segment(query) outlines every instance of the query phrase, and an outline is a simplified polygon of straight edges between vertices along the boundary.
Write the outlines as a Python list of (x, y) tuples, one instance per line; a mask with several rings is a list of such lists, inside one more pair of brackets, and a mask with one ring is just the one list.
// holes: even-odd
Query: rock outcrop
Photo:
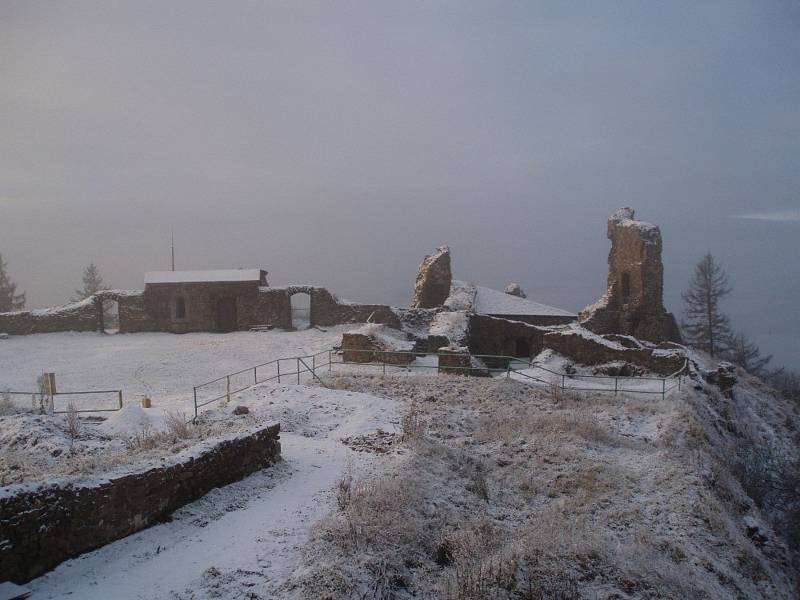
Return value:
[(451, 260), (449, 246), (440, 246), (433, 255), (426, 256), (419, 267), (416, 279), (412, 308), (435, 308), (441, 306), (449, 296), (452, 276), (451, 271)]
[(667, 341), (681, 342), (680, 333), (674, 316), (666, 311), (663, 305), (663, 273), (661, 232), (657, 226), (634, 219), (634, 211), (630, 208), (622, 208), (609, 218), (607, 235), (611, 242), (607, 291), (596, 303), (583, 309), (579, 315), (582, 326), (598, 334), (623, 334), (654, 342)]

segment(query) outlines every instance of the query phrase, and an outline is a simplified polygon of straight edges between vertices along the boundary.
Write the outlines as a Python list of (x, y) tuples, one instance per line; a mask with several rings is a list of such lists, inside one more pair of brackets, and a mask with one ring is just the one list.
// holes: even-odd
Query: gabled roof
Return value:
[(146, 272), (144, 278), (145, 284), (184, 283), (212, 283), (245, 282), (261, 283), (263, 270), (257, 269), (228, 269), (226, 270), (205, 270), (183, 271), (158, 271)]
[(552, 316), (577, 317), (574, 313), (540, 303), (535, 302), (506, 293), (481, 286), (476, 286), (476, 294), (473, 309), (477, 314), (496, 315), (542, 316)]

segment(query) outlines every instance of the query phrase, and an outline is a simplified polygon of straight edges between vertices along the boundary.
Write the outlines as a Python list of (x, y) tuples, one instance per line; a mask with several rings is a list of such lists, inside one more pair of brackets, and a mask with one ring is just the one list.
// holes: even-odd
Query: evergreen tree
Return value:
[(109, 289), (103, 284), (103, 279), (96, 265), (93, 262), (84, 269), (82, 279), (83, 285), (83, 289), (75, 289), (75, 297), (71, 300), (76, 302), (89, 297), (102, 290)]
[(772, 359), (772, 355), (762, 356), (760, 350), (756, 344), (742, 333), (737, 333), (730, 340), (728, 346), (729, 357), (732, 362), (738, 365), (748, 372), (758, 377), (765, 378), (771, 374), (765, 369)]
[(732, 290), (728, 283), (727, 275), (722, 267), (709, 252), (696, 266), (694, 274), (689, 284), (689, 289), (682, 293), (685, 319), (681, 323), (685, 338), (688, 344), (708, 352), (712, 356), (724, 355), (732, 336), (729, 319), (720, 309), (720, 300), (729, 294)]
[(26, 302), (25, 293), (17, 294), (16, 292), (17, 286), (10, 279), (6, 271), (7, 266), (0, 253), (0, 312), (6, 312), (23, 309)]

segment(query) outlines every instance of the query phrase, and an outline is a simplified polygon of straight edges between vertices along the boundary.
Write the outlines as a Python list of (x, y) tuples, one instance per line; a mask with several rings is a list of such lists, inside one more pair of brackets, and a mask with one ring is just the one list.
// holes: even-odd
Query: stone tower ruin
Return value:
[(611, 248), (608, 260), (609, 268), (606, 292), (596, 303), (585, 308), (578, 315), (583, 326), (597, 334), (610, 334), (614, 333), (632, 335), (640, 339), (656, 342), (667, 341), (681, 342), (681, 336), (674, 316), (666, 311), (663, 305), (663, 280), (662, 241), (660, 229), (655, 225), (634, 219), (634, 209), (622, 208), (609, 217), (607, 235), (611, 242)]
[(449, 246), (442, 246), (437, 248), (435, 254), (426, 256), (419, 266), (415, 284), (414, 297), (412, 303), (412, 308), (435, 308), (441, 306), (449, 296), (451, 285), (451, 260)]

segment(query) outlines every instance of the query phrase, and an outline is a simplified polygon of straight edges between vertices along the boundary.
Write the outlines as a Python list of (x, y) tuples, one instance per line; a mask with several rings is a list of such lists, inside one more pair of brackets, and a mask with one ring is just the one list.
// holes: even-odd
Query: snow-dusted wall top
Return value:
[(479, 314), (494, 315), (561, 316), (569, 317), (576, 315), (564, 310), (532, 301), (509, 294), (481, 286), (477, 286), (477, 291), (474, 306), (474, 311)]
[(227, 270), (206, 270), (184, 271), (162, 271), (146, 272), (144, 278), (145, 284), (175, 283), (208, 283), (231, 282), (260, 282), (262, 271), (259, 269), (229, 269)]

